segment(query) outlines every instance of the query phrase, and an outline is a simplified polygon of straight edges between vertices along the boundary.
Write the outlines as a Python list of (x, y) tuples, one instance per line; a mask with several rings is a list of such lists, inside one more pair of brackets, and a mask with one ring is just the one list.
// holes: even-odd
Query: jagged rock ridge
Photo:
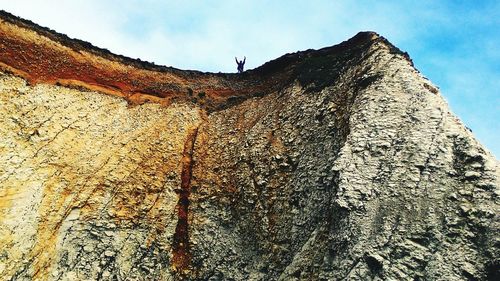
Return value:
[(363, 32), (338, 46), (289, 54), (243, 74), (215, 74), (161, 67), (119, 56), (69, 38), (3, 12), (0, 24), (0, 152), (0, 276), (6, 280), (174, 280), (498, 280), (498, 163), (448, 109), (437, 88), (419, 74), (407, 56), (375, 33)]

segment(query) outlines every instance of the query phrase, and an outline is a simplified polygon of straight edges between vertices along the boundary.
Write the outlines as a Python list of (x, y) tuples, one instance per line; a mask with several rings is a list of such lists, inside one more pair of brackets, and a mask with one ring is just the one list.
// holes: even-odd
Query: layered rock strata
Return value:
[(158, 66), (115, 55), (2, 12), (0, 16), (0, 280), (495, 280), (499, 278), (498, 162), (450, 111), (437, 88), (414, 68), (408, 57), (376, 33), (364, 32), (334, 47), (289, 54), (240, 75), (203, 73)]

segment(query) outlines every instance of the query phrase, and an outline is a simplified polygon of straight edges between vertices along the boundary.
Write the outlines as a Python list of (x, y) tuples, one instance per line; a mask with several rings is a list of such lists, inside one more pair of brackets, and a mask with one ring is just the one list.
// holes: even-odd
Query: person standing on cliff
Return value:
[(244, 60), (240, 61), (239, 62), (236, 56), (235, 59), (238, 66), (237, 67), (238, 72), (241, 73), (244, 71), (244, 66), (246, 59), (246, 57), (244, 57)]

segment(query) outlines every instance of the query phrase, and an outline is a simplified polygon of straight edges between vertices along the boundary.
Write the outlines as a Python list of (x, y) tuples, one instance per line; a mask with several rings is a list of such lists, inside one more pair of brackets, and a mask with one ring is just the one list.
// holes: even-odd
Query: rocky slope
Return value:
[(498, 162), (450, 111), (436, 87), (418, 73), (407, 56), (375, 33), (364, 32), (334, 47), (289, 54), (243, 74), (214, 74), (163, 67), (118, 56), (2, 12), (0, 20), (0, 280), (499, 280)]

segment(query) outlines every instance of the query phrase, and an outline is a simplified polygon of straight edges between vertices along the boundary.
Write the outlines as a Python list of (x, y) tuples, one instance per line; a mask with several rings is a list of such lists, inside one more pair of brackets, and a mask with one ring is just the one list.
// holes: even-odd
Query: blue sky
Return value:
[(223, 0), (185, 1), (133, 0), (0, 0), (0, 8), (72, 37), (81, 39), (120, 54), (178, 68), (215, 72), (236, 72), (235, 56), (247, 56), (246, 68), (253, 68), (289, 52), (333, 45), (345, 40), (363, 30), (375, 31), (384, 36), (401, 49), (409, 53), (418, 69), (438, 86), (454, 112), (474, 133), (483, 144), (499, 158), (500, 150), (500, 0), (400, 1), (355, 1), (311, 0), (307, 1)]

